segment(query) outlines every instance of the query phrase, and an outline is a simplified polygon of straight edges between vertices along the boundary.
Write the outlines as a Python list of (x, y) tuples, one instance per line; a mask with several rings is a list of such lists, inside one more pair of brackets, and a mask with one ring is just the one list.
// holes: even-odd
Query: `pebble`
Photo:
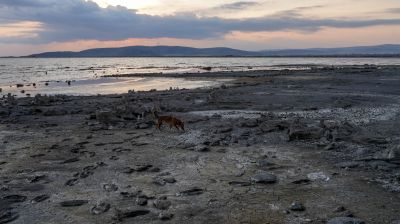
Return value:
[(103, 187), (104, 190), (108, 192), (116, 191), (118, 190), (118, 186), (114, 184), (104, 184)]
[(70, 201), (66, 201), (60, 202), (60, 205), (63, 207), (74, 207), (81, 206), (88, 203), (88, 201), (86, 200), (68, 200)]
[(305, 209), (304, 205), (302, 203), (298, 202), (294, 202), (290, 205), (289, 209), (293, 211), (304, 211)]
[(194, 187), (192, 188), (187, 190), (181, 191), (178, 193), (177, 192), (177, 196), (190, 196), (202, 194), (204, 193), (204, 189), (198, 188), (199, 187)]
[(91, 214), (96, 215), (98, 215), (106, 212), (110, 209), (111, 205), (109, 203), (101, 202), (91, 208), (90, 210)]
[(8, 210), (2, 210), (4, 211), (0, 211), (0, 222), (1, 224), (4, 223), (8, 223), (13, 221), (19, 218), (19, 214), (16, 212)]
[(365, 224), (365, 222), (360, 219), (355, 218), (351, 217), (335, 217), (337, 218), (333, 218), (328, 221), (327, 224)]
[(50, 196), (48, 195), (40, 195), (32, 199), (33, 202), (41, 202), (46, 200), (50, 198)]
[(117, 210), (115, 219), (121, 221), (127, 218), (133, 218), (139, 216), (147, 215), (147, 214), (151, 212), (148, 210), (135, 210), (121, 211)]
[(27, 198), (26, 196), (20, 195), (8, 195), (4, 197), (3, 198), (3, 199), (10, 203), (17, 203), (24, 202)]
[(137, 197), (136, 202), (137, 205), (143, 206), (147, 205), (148, 201), (145, 197)]
[(167, 210), (171, 205), (172, 204), (171, 201), (167, 200), (157, 199), (153, 202), (154, 207), (161, 210)]
[(251, 177), (251, 181), (255, 183), (268, 184), (276, 183), (277, 181), (277, 177), (274, 175), (270, 173), (264, 171), (260, 171), (262, 172), (259, 172), (255, 175)]
[(160, 220), (165, 220), (163, 221), (170, 220), (172, 219), (174, 215), (172, 213), (166, 212), (161, 212), (158, 217), (159, 217)]

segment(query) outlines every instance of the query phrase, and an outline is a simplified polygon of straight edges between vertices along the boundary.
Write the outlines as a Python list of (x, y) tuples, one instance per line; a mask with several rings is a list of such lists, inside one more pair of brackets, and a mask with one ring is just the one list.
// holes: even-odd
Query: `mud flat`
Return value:
[[(400, 223), (400, 66), (366, 66), (324, 67), (301, 71), (251, 72), (235, 73), (231, 82), (218, 88), (145, 92), (131, 92), (126, 94), (97, 96), (40, 96), (25, 98), (7, 97), (1, 100), (0, 118), (0, 223)], [(182, 132), (164, 127), (161, 131), (155, 130), (151, 111), (157, 107), (161, 114), (177, 116), (185, 122), (186, 131)]]

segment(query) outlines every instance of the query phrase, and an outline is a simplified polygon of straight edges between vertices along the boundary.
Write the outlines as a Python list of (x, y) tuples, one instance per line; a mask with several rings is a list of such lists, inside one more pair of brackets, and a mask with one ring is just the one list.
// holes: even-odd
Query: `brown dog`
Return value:
[(184, 122), (175, 117), (171, 116), (157, 116), (159, 115), (155, 112), (154, 111), (154, 115), (157, 120), (157, 127), (160, 131), (160, 129), (163, 123), (169, 124), (170, 128), (170, 130), (173, 126), (178, 130), (183, 129), (181, 130), (185, 131), (184, 126)]

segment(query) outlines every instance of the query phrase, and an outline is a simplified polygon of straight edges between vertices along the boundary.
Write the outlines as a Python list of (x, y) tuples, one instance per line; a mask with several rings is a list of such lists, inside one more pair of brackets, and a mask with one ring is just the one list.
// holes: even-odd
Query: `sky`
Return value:
[(186, 46), (203, 48), (208, 47), (228, 47), (246, 50), (258, 50), (300, 48), (360, 46), (384, 44), (400, 44), (400, 0), (0, 0), (0, 56), (18, 56), (49, 51), (78, 51), (90, 48), (113, 47), (140, 45), (152, 46), (157, 45)]

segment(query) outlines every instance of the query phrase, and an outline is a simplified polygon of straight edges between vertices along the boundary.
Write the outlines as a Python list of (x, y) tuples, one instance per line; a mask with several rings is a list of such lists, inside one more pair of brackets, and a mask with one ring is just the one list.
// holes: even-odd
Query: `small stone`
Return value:
[(17, 203), (24, 202), (27, 198), (26, 196), (20, 195), (8, 195), (4, 197), (3, 198), (3, 199), (10, 203)]
[(118, 186), (114, 184), (104, 184), (103, 187), (104, 190), (108, 192), (116, 191), (118, 190)]
[(304, 211), (305, 209), (305, 207), (299, 202), (294, 202), (290, 205), (289, 209), (293, 211)]
[(139, 164), (141, 165), (137, 165), (132, 169), (137, 172), (142, 172), (147, 170), (153, 166), (149, 164)]
[(259, 172), (255, 175), (252, 178), (251, 176), (251, 181), (255, 183), (268, 184), (276, 183), (277, 181), (277, 177), (274, 175), (270, 173), (264, 171), (260, 171), (262, 172)]
[(176, 195), (179, 196), (190, 196), (202, 194), (204, 193), (204, 189), (198, 188), (199, 187), (194, 187), (192, 188), (187, 190), (181, 191)]
[(40, 195), (32, 199), (33, 202), (41, 202), (46, 200), (50, 198), (50, 196), (48, 195)]
[(167, 200), (156, 199), (153, 203), (154, 207), (161, 210), (167, 210), (171, 205), (172, 204), (171, 201)]
[(80, 159), (76, 157), (72, 158), (71, 158), (63, 161), (62, 164), (71, 163), (79, 161)]
[(365, 222), (360, 219), (355, 218), (351, 217), (337, 217), (332, 219), (331, 219), (326, 223), (329, 224), (365, 224)]
[(171, 220), (172, 219), (174, 215), (172, 213), (166, 212), (161, 212), (158, 217), (159, 217), (159, 219), (164, 221), (169, 220)]
[(19, 214), (16, 212), (15, 212), (8, 210), (4, 210), (0, 211), (0, 222), (1, 224), (6, 223), (12, 222), (13, 221), (19, 218)]
[(231, 181), (230, 180), (229, 185), (242, 187), (246, 186), (250, 186), (251, 184), (251, 182), (241, 181)]
[(176, 183), (176, 179), (172, 177), (167, 177), (163, 179), (166, 183), (172, 183), (170, 184), (175, 183)]
[(71, 201), (66, 201), (60, 202), (60, 205), (63, 207), (74, 207), (81, 206), (88, 203), (88, 201), (86, 200), (69, 200)]
[(79, 179), (78, 178), (74, 178), (69, 180), (64, 184), (67, 186), (74, 186), (77, 182), (78, 184)]
[(137, 205), (143, 206), (147, 205), (148, 201), (147, 198), (143, 197), (137, 197), (136, 202)]
[(90, 209), (91, 214), (96, 215), (101, 214), (106, 212), (110, 209), (111, 205), (108, 203), (102, 202), (94, 206)]
[(116, 210), (116, 215), (115, 219), (121, 221), (128, 218), (133, 218), (139, 216), (147, 215), (147, 214), (151, 212), (148, 210), (132, 210), (124, 211)]

